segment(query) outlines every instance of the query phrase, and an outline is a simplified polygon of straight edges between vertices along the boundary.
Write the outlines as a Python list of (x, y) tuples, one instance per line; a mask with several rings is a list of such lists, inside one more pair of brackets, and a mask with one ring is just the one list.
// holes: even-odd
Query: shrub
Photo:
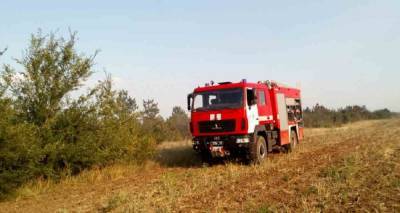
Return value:
[(54, 34), (44, 36), (40, 33), (31, 36), (30, 45), (22, 58), (16, 61), (24, 69), (19, 72), (7, 64), (1, 71), (0, 93), (0, 196), (4, 196), (11, 191), (26, 181), (37, 177), (58, 179), (65, 174), (75, 174), (87, 168), (94, 166), (102, 166), (119, 161), (125, 161), (140, 163), (152, 156), (154, 152), (156, 137), (144, 131), (139, 120), (139, 114), (135, 99), (131, 98), (126, 91), (113, 90), (110, 76), (100, 82), (86, 94), (81, 95), (77, 98), (71, 98), (71, 92), (81, 88), (83, 82), (91, 76), (94, 56), (88, 57), (82, 54), (78, 54), (75, 49), (75, 33), (71, 34), (68, 40), (61, 38), (56, 38)]

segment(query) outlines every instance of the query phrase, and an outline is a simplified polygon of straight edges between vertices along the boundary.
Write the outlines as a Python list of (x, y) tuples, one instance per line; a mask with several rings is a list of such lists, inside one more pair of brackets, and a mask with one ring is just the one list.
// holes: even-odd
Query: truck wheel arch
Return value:
[(263, 136), (266, 142), (268, 152), (272, 152), (272, 142), (268, 140), (267, 134), (266, 130), (267, 132), (265, 125), (257, 125), (255, 128), (253, 137), (253, 141), (255, 141), (258, 135), (259, 136)]

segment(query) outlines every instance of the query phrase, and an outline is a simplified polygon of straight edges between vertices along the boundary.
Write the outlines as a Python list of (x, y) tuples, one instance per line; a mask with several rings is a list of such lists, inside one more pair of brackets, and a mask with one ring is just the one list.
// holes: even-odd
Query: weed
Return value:
[(310, 186), (310, 188), (309, 186), (305, 192), (305, 196), (306, 195), (318, 194), (318, 190), (316, 186)]
[(283, 181), (288, 182), (289, 180), (289, 176), (288, 175), (284, 175), (282, 178)]
[(259, 213), (272, 213), (277, 211), (275, 207), (272, 206), (267, 204), (263, 204), (257, 211)]
[(119, 193), (112, 195), (106, 202), (99, 210), (101, 212), (105, 212), (103, 213), (109, 212), (115, 209), (127, 201), (127, 194), (123, 192), (119, 192)]
[(68, 213), (69, 211), (67, 209), (63, 208), (59, 209), (55, 212), (60, 213)]
[(392, 179), (391, 186), (391, 187), (396, 188), (400, 188), (400, 178), (398, 177), (396, 177), (393, 181)]
[(346, 158), (338, 165), (329, 166), (321, 171), (320, 174), (321, 177), (329, 178), (334, 181), (338, 182), (342, 182), (347, 180), (348, 178), (354, 174), (355, 170), (355, 161), (353, 156), (349, 156), (351, 157)]

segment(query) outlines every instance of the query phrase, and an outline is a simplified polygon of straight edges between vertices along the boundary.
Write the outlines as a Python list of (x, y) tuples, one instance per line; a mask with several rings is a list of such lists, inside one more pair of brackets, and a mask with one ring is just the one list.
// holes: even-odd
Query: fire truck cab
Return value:
[(227, 82), (223, 82), (214, 84), (214, 82), (208, 83), (205, 86), (196, 88), (193, 92), (188, 95), (188, 109), (191, 113), (190, 130), (193, 137), (193, 148), (201, 154), (203, 160), (209, 163), (215, 158), (229, 156), (241, 156), (253, 163), (261, 163), (266, 157), (268, 152), (272, 152), (274, 147), (283, 147), (286, 151), (291, 151), (299, 141), (303, 139), (303, 123), (300, 90), (296, 88), (291, 88), (272, 81), (267, 81), (252, 83), (243, 80), (237, 83)]

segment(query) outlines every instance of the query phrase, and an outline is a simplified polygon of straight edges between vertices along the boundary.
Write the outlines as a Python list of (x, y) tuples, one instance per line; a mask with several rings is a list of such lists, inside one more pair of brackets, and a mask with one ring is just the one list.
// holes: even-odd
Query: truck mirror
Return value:
[(187, 97), (187, 108), (189, 112), (191, 109), (191, 104), (193, 96), (193, 94), (189, 94)]

